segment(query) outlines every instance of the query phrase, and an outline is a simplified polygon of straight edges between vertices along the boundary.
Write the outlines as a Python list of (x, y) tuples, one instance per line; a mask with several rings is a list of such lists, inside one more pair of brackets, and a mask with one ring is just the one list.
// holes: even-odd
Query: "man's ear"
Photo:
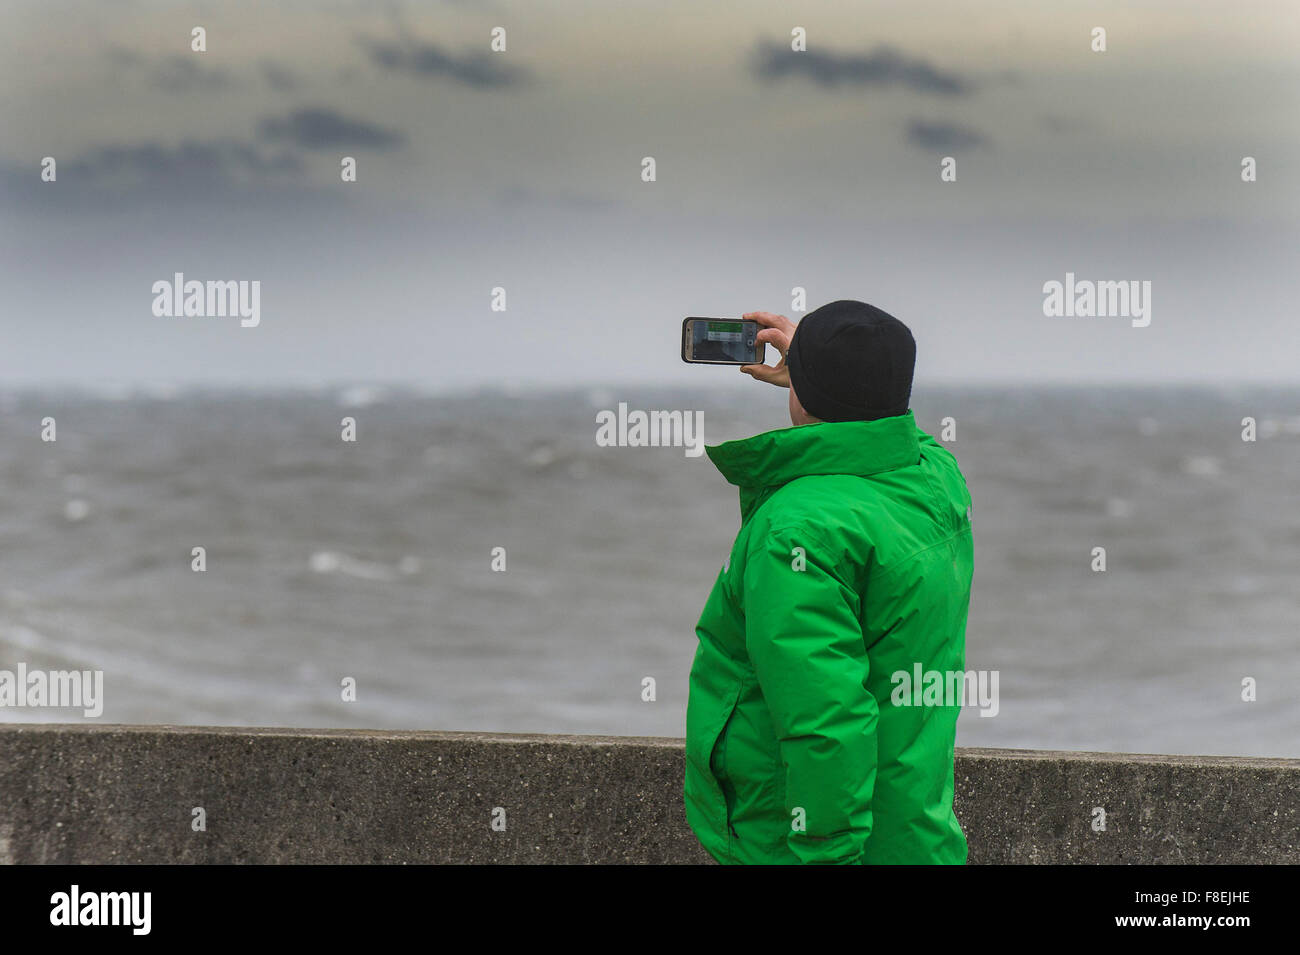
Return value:
[(813, 423), (820, 423), (820, 419), (816, 418), (808, 413), (803, 407), (792, 384), (789, 389), (789, 411), (792, 425), (796, 426)]

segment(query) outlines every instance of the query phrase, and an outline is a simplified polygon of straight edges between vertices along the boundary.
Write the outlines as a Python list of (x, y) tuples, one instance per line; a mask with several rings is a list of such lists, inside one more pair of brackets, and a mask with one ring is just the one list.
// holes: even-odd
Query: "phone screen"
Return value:
[(684, 349), (683, 357), (692, 362), (710, 362), (748, 364), (762, 361), (760, 346), (755, 342), (759, 328), (758, 323), (751, 320), (737, 320), (698, 318), (686, 319), (686, 332), (684, 346), (689, 340), (689, 353)]

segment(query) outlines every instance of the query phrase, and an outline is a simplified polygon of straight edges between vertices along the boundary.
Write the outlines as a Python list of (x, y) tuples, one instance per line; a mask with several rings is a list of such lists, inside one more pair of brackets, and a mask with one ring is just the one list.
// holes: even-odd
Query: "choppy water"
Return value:
[[(0, 394), (0, 666), (103, 669), (107, 701), (100, 721), (681, 735), (697, 614), (739, 523), (736, 496), (706, 460), (672, 448), (601, 448), (595, 444), (595, 411), (626, 401), (634, 409), (702, 409), (709, 443), (784, 425), (784, 393), (771, 389), (741, 405), (734, 392), (639, 389), (441, 396), (359, 388), (297, 393)], [(955, 449), (975, 498), (976, 572), (966, 666), (999, 671), (1000, 714), (962, 713), (958, 744), (1150, 752), (1300, 755), (1300, 390), (918, 390), (912, 408), (932, 434), (946, 414), (958, 419)], [(7, 709), (0, 719), (77, 721), (75, 712)], [(1243, 444), (1240, 420), (1250, 414), (1261, 422), (1261, 440)], [(358, 418), (358, 442), (339, 441), (341, 416)], [(1107, 548), (1108, 572), (1089, 570), (1094, 545)], [(40, 442), (40, 420), (56, 418), (58, 442)], [(1241, 702), (1242, 678), (1258, 680), (1258, 701)], [(341, 701), (340, 680), (357, 679), (357, 702)], [(207, 572), (190, 570), (195, 545), (207, 548)], [(657, 701), (641, 701), (642, 677), (656, 677)], [(491, 571), (492, 548), (506, 548), (507, 572)]]

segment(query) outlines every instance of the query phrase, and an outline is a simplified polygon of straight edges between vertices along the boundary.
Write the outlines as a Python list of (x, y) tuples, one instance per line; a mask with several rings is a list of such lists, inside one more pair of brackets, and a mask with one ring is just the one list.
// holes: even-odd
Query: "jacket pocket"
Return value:
[(729, 737), (743, 692), (744, 684), (742, 681), (729, 696), (729, 701), (726, 706), (726, 716), (710, 750), (709, 768), (721, 792), (723, 800), (723, 818), (729, 849), (736, 834), (731, 823), (735, 802), (735, 790), (729, 778), (727, 764), (727, 746)]
[(712, 745), (709, 761), (710, 769), (715, 778), (720, 782), (727, 780), (726, 763), (726, 749), (727, 737), (733, 722), (738, 704), (739, 690), (732, 697), (728, 706), (727, 715)]

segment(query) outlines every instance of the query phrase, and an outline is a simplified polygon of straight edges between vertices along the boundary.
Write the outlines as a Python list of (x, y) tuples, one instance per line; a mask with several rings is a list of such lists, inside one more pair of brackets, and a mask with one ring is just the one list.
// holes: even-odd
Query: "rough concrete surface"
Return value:
[[(711, 863), (687, 826), (682, 806), (683, 744), (680, 739), (419, 732), (156, 726), (0, 725), (0, 863)], [(1300, 760), (958, 749), (956, 810), (968, 837), (971, 863), (1300, 863)], [(206, 832), (192, 829), (195, 807), (205, 811)], [(1105, 809), (1105, 831), (1094, 830), (1094, 806)], [(491, 826), (497, 807), (505, 811), (504, 832)]]

